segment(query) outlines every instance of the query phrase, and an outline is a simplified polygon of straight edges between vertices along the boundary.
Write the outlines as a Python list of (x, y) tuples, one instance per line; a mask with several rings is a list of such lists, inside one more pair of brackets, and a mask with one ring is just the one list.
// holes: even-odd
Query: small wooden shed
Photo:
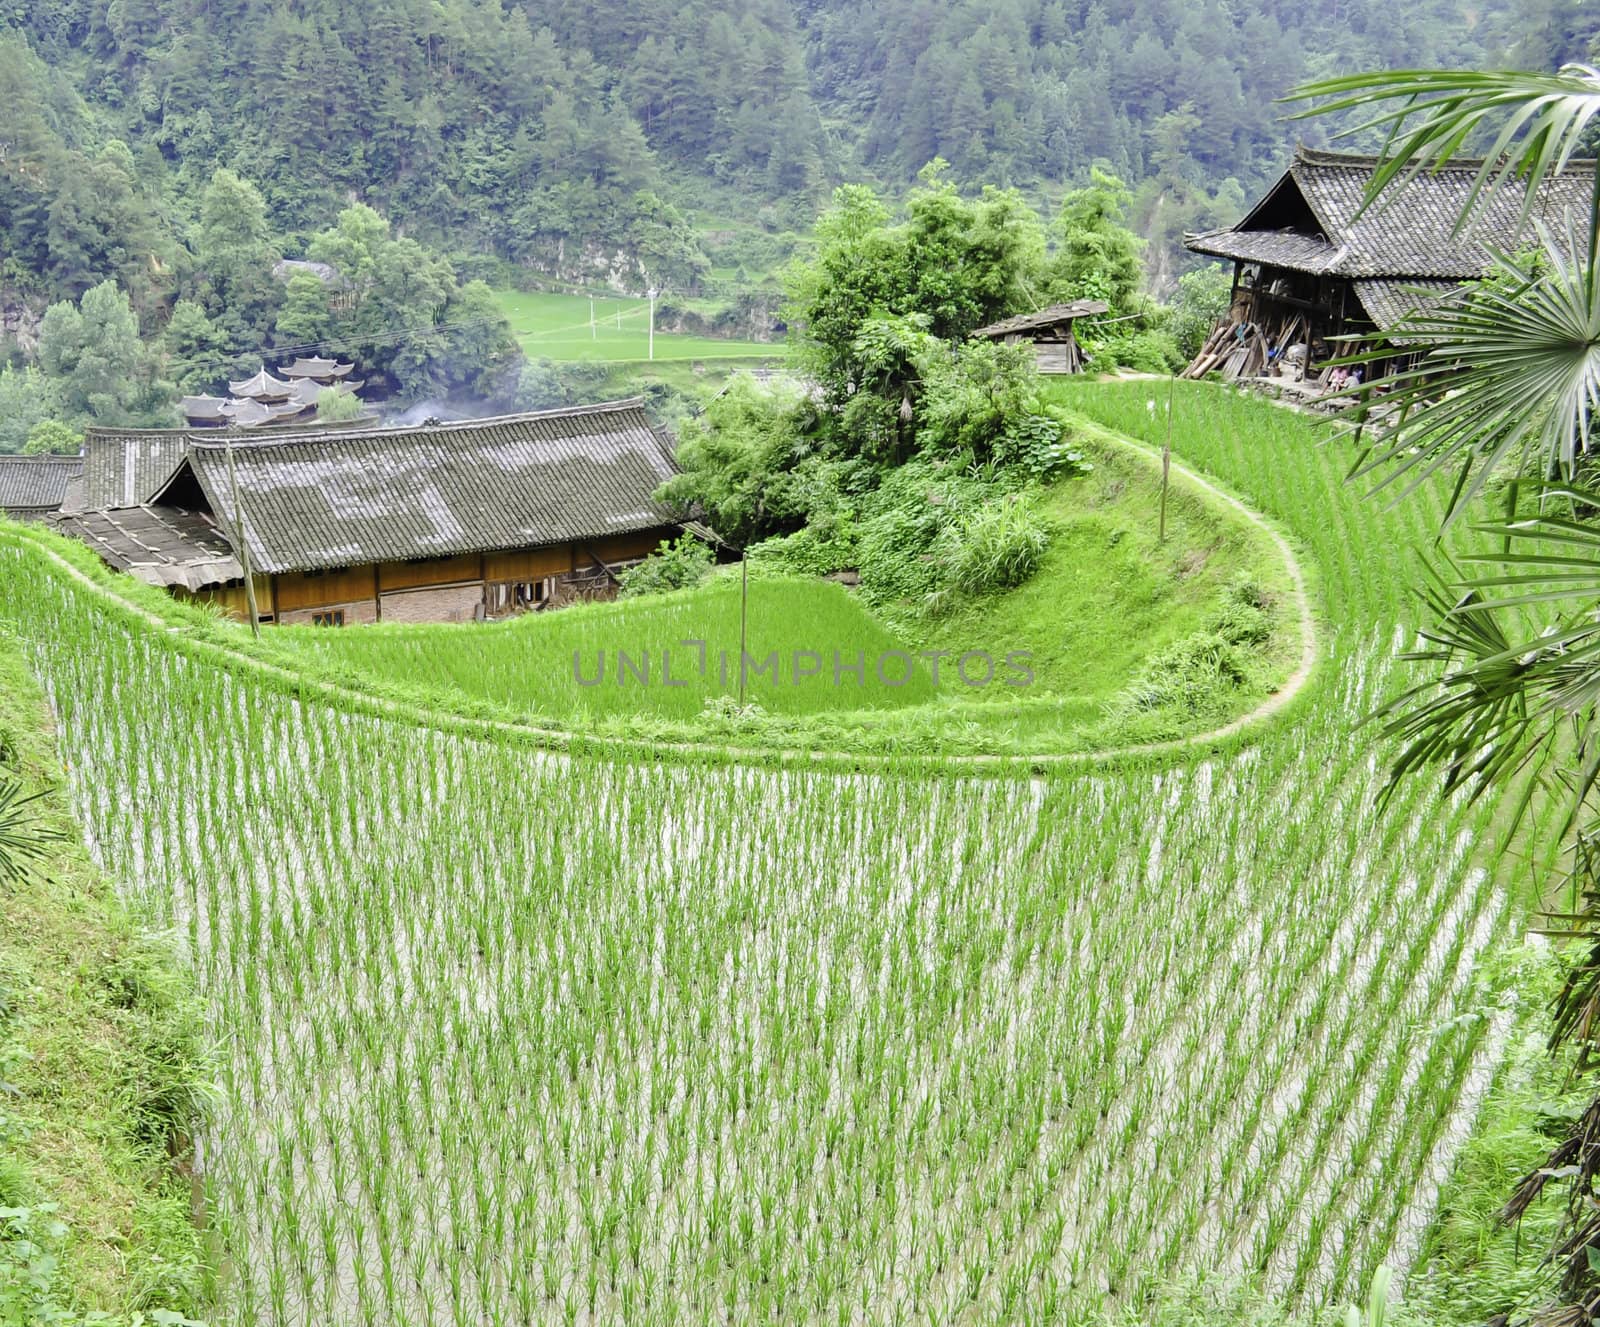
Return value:
[(1084, 357), (1074, 335), (1073, 324), (1077, 319), (1106, 313), (1109, 308), (1104, 301), (1086, 299), (1053, 305), (1035, 313), (1015, 316), (974, 330), (972, 337), (1004, 341), (1007, 345), (1028, 342), (1034, 344), (1038, 371), (1050, 375), (1082, 372)]

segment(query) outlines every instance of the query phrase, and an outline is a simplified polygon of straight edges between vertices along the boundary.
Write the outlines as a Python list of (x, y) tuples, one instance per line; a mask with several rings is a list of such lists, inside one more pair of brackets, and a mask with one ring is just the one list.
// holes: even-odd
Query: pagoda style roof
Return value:
[(201, 395), (181, 397), (180, 412), (190, 421), (211, 421), (222, 422), (225, 418), (225, 408), (229, 402), (224, 398)]
[(294, 381), (289, 399), (291, 403), (297, 402), (307, 407), (315, 407), (323, 391), (332, 391), (341, 396), (354, 394), (364, 384), (364, 380), (348, 381), (338, 381), (325, 383), (309, 378), (302, 378)]
[(974, 337), (989, 338), (1046, 329), (1084, 317), (1107, 313), (1109, 307), (1104, 301), (1088, 299), (1052, 305), (1035, 313), (1019, 315), (976, 329), (970, 334)]
[(287, 379), (312, 379), (324, 381), (347, 376), (353, 369), (353, 363), (340, 363), (331, 359), (313, 357), (309, 358), (302, 357), (296, 359), (293, 363), (281, 369), (282, 376)]
[(291, 390), (291, 383), (271, 375), (263, 368), (258, 373), (243, 381), (229, 381), (230, 392), (236, 397), (243, 397), (265, 402), (286, 400)]

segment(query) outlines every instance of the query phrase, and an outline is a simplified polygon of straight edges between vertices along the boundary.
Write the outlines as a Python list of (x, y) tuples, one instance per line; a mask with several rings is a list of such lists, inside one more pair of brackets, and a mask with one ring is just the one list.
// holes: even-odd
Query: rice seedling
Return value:
[[(569, 757), (341, 707), (195, 656), (54, 568), (25, 535), (0, 533), (0, 610), (24, 643), (55, 704), (79, 810), (95, 850), (133, 898), (185, 944), (226, 1062), (201, 1161), (235, 1273), (222, 1320), (244, 1323), (1049, 1323), (1139, 1302), (1178, 1267), (1260, 1272), (1284, 1296), (1324, 1304), (1370, 1283), (1434, 1195), (1505, 1030), (1459, 1010), (1483, 1002), (1480, 960), (1512, 930), (1524, 900), (1483, 868), (1496, 846), (1493, 809), (1405, 788), (1382, 816), (1372, 802), (1382, 761), (1350, 728), (1392, 688), (1404, 571), (1371, 556), (1423, 527), (1343, 489), (1341, 460), (1284, 413), (1202, 388), (1179, 393), (1179, 451), (1283, 522), (1313, 557), (1332, 640), (1311, 704), (1260, 740), (1189, 764), (1144, 763), (1036, 780), (907, 777)], [(1075, 387), (1073, 404), (1136, 432), (1141, 395)]]

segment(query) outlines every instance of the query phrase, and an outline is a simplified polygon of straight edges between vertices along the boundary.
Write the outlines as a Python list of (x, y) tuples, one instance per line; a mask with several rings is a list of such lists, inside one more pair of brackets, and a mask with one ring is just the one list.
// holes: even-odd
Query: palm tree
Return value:
[[(1593, 429), (1600, 400), (1600, 179), (1598, 172), (1587, 218), (1570, 219), (1560, 232), (1537, 227), (1536, 262), (1501, 256), (1494, 274), (1459, 298), (1407, 319), (1401, 330), (1432, 346), (1415, 368), (1391, 380), (1396, 423), (1361, 455), (1351, 473), (1402, 495), (1445, 470), (1456, 474), (1443, 524), (1461, 521), (1487, 539), (1484, 550), (1434, 568), (1423, 594), (1432, 621), (1409, 658), (1431, 665), (1427, 680), (1395, 699), (1383, 713), (1387, 730), (1403, 739), (1388, 785), (1426, 770), (1442, 770), (1444, 787), (1475, 796), (1522, 781), (1519, 816), (1536, 793), (1565, 799), (1560, 829), (1575, 906), (1555, 924), (1589, 944), (1556, 1000), (1550, 1046), (1576, 1045), (1581, 1072), (1600, 1045), (1600, 533), (1600, 473)], [(1381, 208), (1384, 188), (1442, 164), (1469, 143), (1487, 146), (1457, 228), (1501, 188), (1525, 190), (1524, 221), (1542, 180), (1569, 167), (1600, 128), (1600, 69), (1572, 64), (1553, 75), (1409, 70), (1308, 83), (1289, 98), (1317, 103), (1299, 116), (1355, 111), (1369, 114), (1355, 130), (1383, 130), (1384, 147), (1364, 205)], [(1521, 1181), (1502, 1213), (1512, 1221), (1557, 1177), (1570, 1180), (1566, 1228), (1550, 1257), (1562, 1264), (1562, 1303), (1537, 1310), (1534, 1322), (1575, 1324), (1600, 1321), (1600, 1099), (1599, 1095), (1542, 1168)], [(1494, 520), (1474, 516), (1473, 503), (1495, 473), (1510, 475), (1504, 511)]]

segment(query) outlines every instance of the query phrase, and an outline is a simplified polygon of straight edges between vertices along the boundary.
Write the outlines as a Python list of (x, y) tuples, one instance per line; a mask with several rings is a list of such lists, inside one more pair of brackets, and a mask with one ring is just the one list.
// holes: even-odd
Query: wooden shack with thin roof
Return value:
[(1015, 316), (974, 330), (970, 335), (974, 338), (997, 340), (1010, 344), (1028, 343), (1034, 347), (1038, 372), (1045, 374), (1081, 373), (1086, 359), (1075, 335), (1074, 324), (1079, 319), (1106, 313), (1109, 308), (1104, 301), (1086, 299), (1053, 305), (1034, 313)]

